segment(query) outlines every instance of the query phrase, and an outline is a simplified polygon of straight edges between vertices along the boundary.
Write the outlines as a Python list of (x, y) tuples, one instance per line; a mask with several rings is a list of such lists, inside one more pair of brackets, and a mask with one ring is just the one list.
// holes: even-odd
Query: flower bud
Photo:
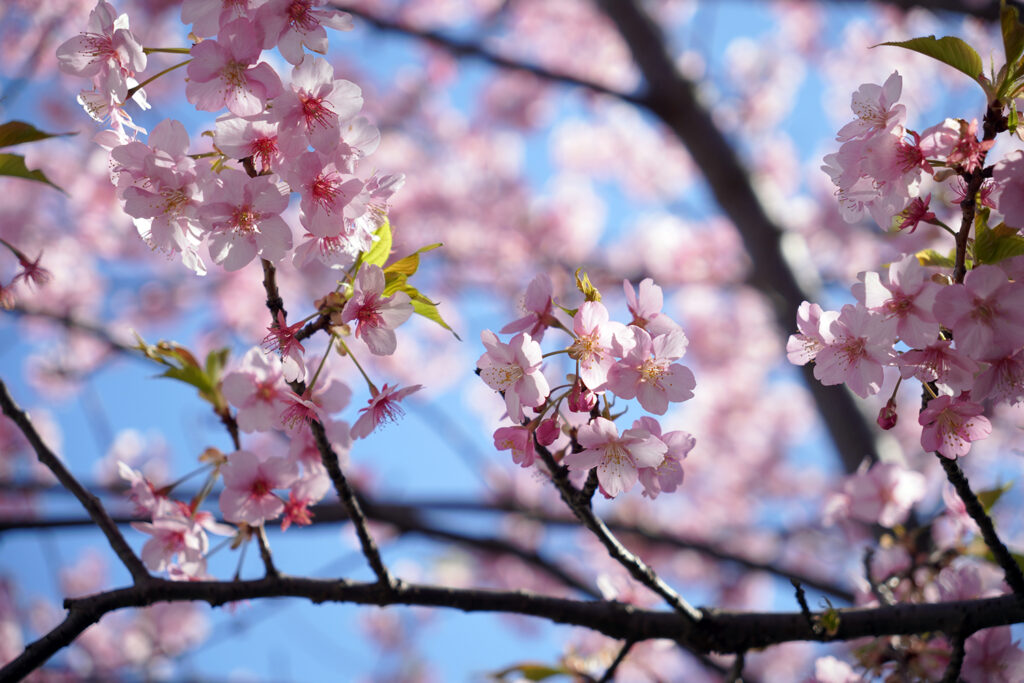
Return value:
[(537, 442), (544, 446), (549, 446), (556, 440), (560, 433), (560, 429), (556, 418), (550, 418), (541, 422), (536, 431)]
[(890, 398), (883, 408), (880, 411), (876, 421), (880, 428), (884, 430), (892, 429), (896, 425), (897, 421), (896, 405), (895, 398)]
[(568, 400), (569, 409), (574, 412), (587, 413), (596, 406), (597, 400), (596, 394), (584, 387), (581, 381), (577, 378), (569, 395)]

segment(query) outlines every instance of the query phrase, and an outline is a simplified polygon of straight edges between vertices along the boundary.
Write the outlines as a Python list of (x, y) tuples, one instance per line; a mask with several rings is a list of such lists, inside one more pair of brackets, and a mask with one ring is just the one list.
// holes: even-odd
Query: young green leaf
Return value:
[(368, 251), (361, 254), (358, 261), (360, 265), (365, 264), (377, 265), (382, 267), (389, 257), (392, 245), (392, 234), (389, 222), (386, 221), (375, 233), (377, 239)]
[(384, 270), (385, 273), (400, 273), (409, 276), (413, 275), (418, 270), (419, 264), (419, 255), (437, 248), (443, 246), (441, 242), (428, 245), (405, 257), (388, 265)]
[(453, 334), (457, 340), (462, 341), (460, 336), (445, 322), (437, 309), (437, 305), (411, 285), (406, 284), (399, 289), (409, 295), (412, 305), (414, 313), (422, 316), (436, 323)]
[(1004, 4), (1000, 11), (1001, 30), (1004, 46), (1004, 51), (1009, 71), (1024, 52), (1024, 26), (1020, 22), (1018, 8)]
[(5, 153), (0, 153), (0, 176), (11, 176), (44, 183), (53, 187), (59, 191), (66, 194), (64, 190), (48, 179), (42, 171), (28, 169), (23, 156)]
[(48, 133), (40, 130), (28, 123), (21, 121), (11, 121), (0, 125), (0, 148), (57, 137), (74, 135), (78, 134), (76, 132), (58, 133)]
[(960, 38), (949, 36), (937, 39), (934, 35), (903, 41), (886, 42), (878, 44), (905, 48), (929, 56), (966, 74), (985, 88), (984, 75), (984, 66), (982, 60), (976, 51), (968, 44)]
[(997, 501), (1001, 498), (1003, 494), (1010, 490), (1013, 485), (1012, 481), (995, 488), (978, 492), (977, 496), (985, 512), (989, 513)]
[(916, 253), (916, 257), (922, 266), (933, 266), (947, 268), (952, 268), (956, 262), (952, 251), (949, 256), (945, 256), (933, 249), (926, 249)]

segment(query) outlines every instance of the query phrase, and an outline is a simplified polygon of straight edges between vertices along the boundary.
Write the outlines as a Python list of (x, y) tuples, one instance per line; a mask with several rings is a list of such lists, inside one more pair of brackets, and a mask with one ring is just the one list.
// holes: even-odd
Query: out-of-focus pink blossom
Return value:
[(977, 361), (1000, 356), (1024, 346), (1024, 283), (1008, 281), (1005, 273), (994, 265), (979, 265), (968, 272), (963, 283), (946, 286), (937, 294), (933, 310), (940, 323), (951, 330), (958, 350)]
[(1024, 654), (1019, 647), (1017, 642), (1012, 640), (1011, 630), (1009, 626), (1002, 626), (983, 630), (973, 635), (966, 641), (964, 649), (964, 660), (960, 675), (969, 683), (1013, 683), (1024, 680)]
[(499, 331), (503, 334), (509, 334), (519, 332), (525, 332), (533, 339), (538, 342), (542, 340), (544, 332), (553, 320), (552, 282), (547, 274), (541, 273), (532, 280), (526, 290), (521, 306), (526, 315), (506, 325)]
[(999, 212), (1003, 215), (1005, 222), (1009, 225), (1019, 229), (1024, 228), (1024, 150), (1014, 150), (1001, 158), (993, 167), (992, 179), (994, 184), (993, 199)]
[[(892, 463), (876, 463), (867, 470), (849, 476), (845, 479), (839, 496), (842, 500), (840, 507), (846, 516), (869, 524), (877, 524), (890, 528), (905, 521), (911, 508), (924, 497), (926, 481), (922, 474)], [(830, 507), (835, 507), (835, 503), (830, 503)]]

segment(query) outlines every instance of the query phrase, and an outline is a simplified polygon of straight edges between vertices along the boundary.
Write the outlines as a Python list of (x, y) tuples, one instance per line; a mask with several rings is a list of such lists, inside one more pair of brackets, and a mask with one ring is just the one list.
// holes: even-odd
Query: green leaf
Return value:
[[(1004, 223), (990, 229), (984, 220), (979, 220), (976, 226), (976, 236), (974, 246), (974, 254), (976, 263), (995, 264), (1001, 261), (1024, 253), (1024, 239), (1015, 228), (1011, 228)], [(980, 211), (977, 218), (982, 219)]]
[(359, 259), (360, 265), (367, 264), (383, 266), (390, 255), (392, 244), (392, 234), (389, 221), (386, 221), (375, 233), (377, 239), (371, 247), (371, 248), (362, 254)]
[(408, 276), (415, 274), (419, 266), (419, 255), (437, 248), (443, 246), (443, 243), (438, 242), (421, 248), (412, 254), (390, 264), (384, 269), (385, 273), (399, 273)]
[(58, 133), (48, 133), (39, 130), (30, 124), (22, 121), (12, 121), (0, 125), (0, 148), (56, 137), (76, 135), (76, 132)]
[(976, 51), (968, 44), (960, 38), (949, 36), (937, 39), (934, 35), (903, 41), (886, 42), (878, 44), (900, 47), (929, 56), (966, 74), (984, 87), (987, 87), (982, 80), (984, 76), (984, 66), (982, 60)]
[(922, 266), (932, 266), (950, 268), (954, 267), (955, 263), (955, 253), (951, 251), (949, 256), (945, 256), (933, 249), (926, 249), (916, 253), (916, 257)]
[(45, 183), (64, 193), (64, 190), (49, 180), (42, 171), (36, 170), (29, 170), (25, 164), (24, 156), (5, 153), (0, 153), (0, 176), (6, 176), (17, 177), (29, 180)]
[(1014, 65), (1024, 52), (1024, 25), (1020, 24), (1018, 8), (1004, 4), (1001, 8), (1000, 15), (1001, 29), (1007, 66)]
[(992, 508), (1004, 494), (1012, 488), (1014, 482), (1009, 482), (996, 488), (979, 492), (976, 494), (986, 513), (990, 513)]
[(219, 389), (220, 376), (228, 358), (229, 350), (225, 348), (213, 351), (208, 354), (205, 361), (205, 368), (200, 366), (194, 355), (187, 349), (173, 342), (162, 341), (155, 345), (148, 344), (136, 331), (137, 347), (149, 359), (168, 368), (158, 376), (180, 381), (196, 388), (201, 398), (209, 402), (218, 410), (226, 408), (226, 403)]
[(444, 321), (437, 309), (437, 304), (418, 291), (414, 286), (407, 284), (401, 287), (401, 291), (407, 293), (410, 297), (414, 313), (422, 316), (436, 323), (453, 334), (457, 340), (462, 341), (458, 334)]
[(383, 292), (382, 291), (383, 296), (389, 296), (405, 287), (407, 282), (407, 276), (401, 273), (387, 272), (385, 275), (385, 286)]

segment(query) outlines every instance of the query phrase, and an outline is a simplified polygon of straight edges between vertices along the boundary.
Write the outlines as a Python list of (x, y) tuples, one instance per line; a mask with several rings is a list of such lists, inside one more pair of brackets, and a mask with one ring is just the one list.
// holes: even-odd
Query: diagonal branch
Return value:
[(139, 558), (129, 546), (118, 528), (98, 499), (84, 488), (43, 441), (27, 414), (15, 403), (3, 381), (0, 379), (0, 408), (4, 414), (14, 422), (33, 448), (40, 462), (50, 469), (64, 488), (71, 492), (78, 499), (93, 521), (103, 532), (112, 548), (131, 575), (136, 585), (145, 583), (152, 578)]
[[(569, 480), (567, 468), (557, 464), (549, 450), (537, 442), (534, 435), (534, 444), (551, 474), (551, 479), (559, 491), (563, 500), (582, 524), (593, 533), (606, 549), (611, 557), (621, 564), (635, 579), (659, 595), (670, 605), (692, 623), (697, 624), (704, 620), (704, 614), (691, 605), (657, 575), (653, 568), (625, 547), (594, 512), (591, 506), (589, 497), (582, 497)], [(597, 475), (592, 469), (591, 474)]]

